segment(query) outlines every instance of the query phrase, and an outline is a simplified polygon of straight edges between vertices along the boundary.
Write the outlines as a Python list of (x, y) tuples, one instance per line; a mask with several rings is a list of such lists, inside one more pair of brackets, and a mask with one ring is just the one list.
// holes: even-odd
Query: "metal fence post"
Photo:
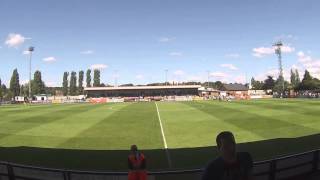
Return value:
[(9, 180), (15, 180), (15, 177), (13, 167), (9, 164), (7, 164), (8, 176)]
[(276, 167), (277, 169), (276, 165), (277, 161), (275, 159), (271, 161), (270, 165), (269, 180), (275, 180), (276, 176)]
[(319, 165), (319, 152), (320, 150), (316, 150), (313, 154), (313, 165), (312, 172), (314, 172), (318, 171)]
[(63, 172), (63, 176), (64, 180), (71, 180), (70, 172), (65, 170)]

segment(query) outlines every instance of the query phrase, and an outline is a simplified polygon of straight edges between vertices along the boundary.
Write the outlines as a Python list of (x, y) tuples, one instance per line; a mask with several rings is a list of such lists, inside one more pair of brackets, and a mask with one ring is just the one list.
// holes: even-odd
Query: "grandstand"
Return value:
[(89, 98), (92, 97), (129, 97), (160, 96), (180, 96), (195, 95), (199, 95), (199, 91), (200, 85), (182, 85), (178, 86), (176, 85), (174, 86), (135, 86), (113, 87), (88, 87), (84, 88), (84, 90)]

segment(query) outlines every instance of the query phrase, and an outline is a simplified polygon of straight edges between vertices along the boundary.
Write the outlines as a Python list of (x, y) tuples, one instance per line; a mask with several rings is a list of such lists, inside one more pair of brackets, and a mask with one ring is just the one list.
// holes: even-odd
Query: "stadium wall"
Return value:
[[(298, 179), (307, 179), (312, 178), (316, 179), (319, 175), (320, 171), (320, 157), (319, 159), (320, 149), (311, 151), (264, 161), (255, 162), (253, 171), (255, 179), (264, 180), (282, 180), (295, 178)], [(127, 179), (127, 172), (107, 172), (85, 171), (68, 170), (36, 167), (4, 162), (0, 162), (0, 179), (4, 179), (13, 180), (17, 179), (26, 180), (103, 180), (123, 180)], [(191, 170), (166, 171), (152, 172), (148, 172), (149, 176), (148, 179), (153, 180), (173, 180), (180, 179), (189, 180), (200, 179), (202, 171), (202, 169), (193, 169)]]

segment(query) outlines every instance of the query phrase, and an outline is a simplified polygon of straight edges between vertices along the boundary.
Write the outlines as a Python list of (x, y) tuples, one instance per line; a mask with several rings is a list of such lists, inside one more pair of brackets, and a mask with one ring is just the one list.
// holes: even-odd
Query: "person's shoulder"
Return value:
[(223, 167), (224, 163), (222, 158), (220, 157), (217, 158), (211, 161), (207, 164), (206, 169), (215, 169), (221, 167)]
[(145, 154), (141, 152), (140, 151), (140, 155), (144, 160), (146, 158)]
[(237, 152), (237, 156), (240, 158), (246, 158), (244, 159), (251, 158), (251, 156), (249, 152)]
[(134, 158), (134, 155), (133, 154), (129, 154), (128, 157), (128, 159), (130, 159)]
[(254, 166), (253, 165), (253, 161), (251, 156), (250, 153), (246, 152), (238, 152), (237, 155), (238, 159), (240, 163), (243, 163), (250, 167)]
[(222, 158), (217, 158), (213, 160), (208, 163), (203, 172), (202, 176), (202, 180), (206, 180), (217, 179), (215, 178), (220, 177), (220, 172), (221, 174), (223, 166), (223, 162)]

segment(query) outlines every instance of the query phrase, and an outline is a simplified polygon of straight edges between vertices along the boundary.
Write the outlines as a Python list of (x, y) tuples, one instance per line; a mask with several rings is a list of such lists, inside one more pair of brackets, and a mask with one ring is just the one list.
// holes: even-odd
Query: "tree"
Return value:
[(100, 85), (100, 70), (96, 69), (95, 68), (94, 72), (93, 87), (99, 87)]
[[(20, 88), (20, 91), (23, 91), (19, 93), (23, 95), (21, 96), (27, 97), (29, 94), (29, 83), (26, 83), (23, 85), (20, 86), (24, 86)], [(32, 81), (31, 82), (32, 84)]]
[(70, 92), (70, 96), (71, 95), (73, 96), (77, 94), (77, 88), (76, 83), (77, 81), (76, 72), (72, 71), (71, 73), (70, 82), (70, 90), (69, 88)]
[(69, 73), (68, 72), (64, 72), (63, 79), (63, 87), (62, 92), (63, 90), (63, 95), (66, 96), (68, 95), (68, 79)]
[(220, 81), (216, 81), (214, 87), (214, 88), (219, 89), (221, 89), (223, 87), (223, 83)]
[(292, 70), (294, 69), (291, 69), (290, 74), (291, 74), (290, 77), (290, 82), (292, 86), (292, 87), (296, 87), (296, 75), (294, 71)]
[(24, 85), (21, 85), (20, 88), (20, 92), (19, 96), (24, 96)]
[(305, 72), (302, 82), (300, 84), (299, 89), (302, 90), (314, 90), (320, 88), (319, 85), (319, 80), (315, 78), (314, 78), (310, 75), (309, 71), (305, 70)]
[(265, 79), (263, 88), (264, 90), (268, 90), (273, 89), (275, 85), (275, 81), (272, 76), (268, 76), (266, 80)]
[(41, 72), (37, 70), (36, 72), (35, 70), (33, 81), (32, 80), (31, 85), (32, 89), (31, 92), (33, 95), (40, 94), (44, 94), (45, 92), (45, 85), (43, 81), (42, 80)]
[(0, 101), (1, 101), (3, 97), (2, 86), (2, 82), (0, 78)]
[(299, 73), (297, 69), (295, 70), (296, 78), (296, 84), (297, 86), (301, 83)]
[(127, 84), (124, 84), (120, 85), (120, 87), (133, 86), (135, 85), (131, 83)]
[(1, 88), (2, 98), (3, 98), (7, 95), (8, 91), (7, 88), (5, 84), (2, 84), (0, 90)]
[(253, 90), (262, 90), (264, 86), (264, 83), (261, 81), (257, 81), (252, 77), (251, 81), (251, 85)]
[(89, 68), (86, 73), (86, 87), (91, 87), (91, 71)]
[(291, 73), (290, 82), (292, 86), (292, 88), (296, 90), (297, 89), (299, 88), (300, 84), (300, 80), (299, 73), (297, 69), (295, 69), (295, 72), (292, 68), (291, 71)]
[(285, 81), (283, 77), (284, 76), (279, 76), (279, 78), (275, 81), (273, 89), (273, 92), (277, 92), (279, 94), (283, 94), (285, 90), (288, 90), (289, 86), (289, 82)]
[(79, 71), (78, 87), (78, 90), (79, 94), (83, 94), (83, 83), (84, 75), (84, 71), (80, 70), (82, 71)]
[(19, 76), (19, 74), (17, 70), (18, 69), (14, 69), (10, 82), (10, 89), (11, 95), (12, 97), (10, 98), (17, 96), (19, 96), (20, 92)]
[(305, 75), (304, 73), (303, 81), (311, 81), (313, 78), (310, 74), (308, 70), (305, 70)]

